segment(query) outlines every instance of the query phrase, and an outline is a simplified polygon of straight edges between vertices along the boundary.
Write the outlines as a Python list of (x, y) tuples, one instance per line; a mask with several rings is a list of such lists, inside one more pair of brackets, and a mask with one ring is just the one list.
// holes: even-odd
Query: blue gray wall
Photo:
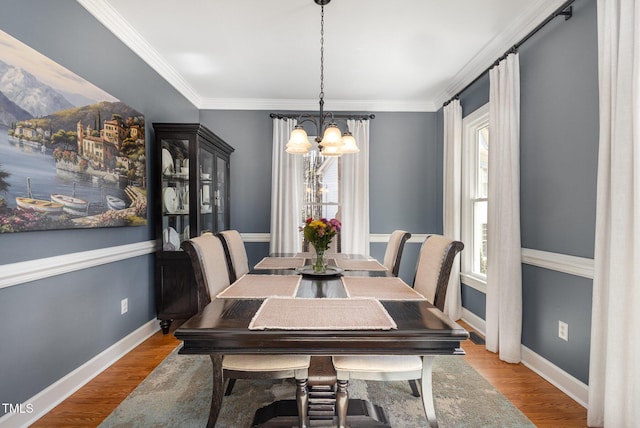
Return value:
[[(595, 228), (595, 211), (598, 141), (598, 100), (596, 0), (579, 0), (574, 3), (574, 17), (567, 21), (557, 18), (520, 47), (521, 93), (521, 232), (523, 248), (593, 259)], [(592, 280), (523, 264), (523, 344), (583, 382), (588, 384), (588, 364), (591, 318)], [(488, 80), (486, 76), (461, 96), (464, 116), (488, 101)], [(466, 308), (484, 318), (485, 295), (465, 286), (463, 290), (463, 301)], [(570, 339), (567, 343), (557, 337), (559, 319), (570, 325)]]
[[(20, 403), (36, 394), (155, 317), (153, 289), (153, 255), (146, 255), (93, 268), (0, 289), (0, 323), (3, 333), (0, 349), (0, 402)], [(0, 15), (0, 29), (35, 49), (101, 88), (145, 115), (147, 142), (147, 160), (154, 153), (151, 123), (156, 121), (198, 122), (198, 110), (78, 4), (72, 0), (43, 1), (37, 0), (3, 0)], [(154, 240), (153, 217), (147, 226), (108, 229), (68, 230), (0, 234), (0, 269), (3, 264)], [(129, 312), (120, 316), (120, 299), (129, 298)], [(156, 167), (148, 163), (149, 176), (155, 173)]]

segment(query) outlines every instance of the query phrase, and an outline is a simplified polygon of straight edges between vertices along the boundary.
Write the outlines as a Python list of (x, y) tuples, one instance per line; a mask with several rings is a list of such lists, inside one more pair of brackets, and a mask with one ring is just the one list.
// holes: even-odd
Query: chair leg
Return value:
[(346, 420), (348, 405), (349, 398), (348, 397), (348, 380), (339, 380), (338, 378), (337, 383), (336, 406), (336, 410), (338, 422), (338, 428), (346, 428)]
[(421, 382), (422, 396), (425, 413), (429, 427), (434, 428), (438, 427), (433, 399), (432, 386), (432, 367), (434, 359), (434, 356), (423, 356), (423, 365)]
[(234, 378), (230, 378), (229, 380), (228, 378), (227, 386), (225, 391), (224, 396), (228, 396), (231, 395), (233, 389), (235, 384), (236, 379)]
[(415, 380), (408, 380), (409, 384), (412, 391), (412, 395), (415, 397), (420, 397), (420, 393), (418, 389), (417, 384)]
[(309, 402), (307, 383), (307, 379), (296, 379), (296, 400), (298, 412), (299, 424), (299, 428), (307, 428), (308, 426), (307, 420), (308, 416), (308, 408)]

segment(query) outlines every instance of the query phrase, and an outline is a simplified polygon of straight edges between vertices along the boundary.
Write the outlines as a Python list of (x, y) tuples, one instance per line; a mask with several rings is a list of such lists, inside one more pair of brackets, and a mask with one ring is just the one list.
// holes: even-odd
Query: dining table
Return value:
[[(377, 261), (366, 256), (337, 253), (328, 257), (328, 272), (317, 274), (310, 271), (311, 253), (292, 254), (273, 254), (261, 260), (248, 273), (225, 289), (199, 312), (176, 329), (174, 336), (183, 342), (179, 353), (210, 355), (213, 366), (213, 390), (207, 426), (214, 427), (222, 406), (224, 387), (222, 372), (222, 356), (226, 354), (299, 354), (312, 356), (309, 371), (309, 419), (331, 424), (335, 419), (335, 374), (331, 362), (331, 355), (420, 355), (430, 367), (436, 355), (465, 355), (460, 343), (468, 338), (468, 332), (433, 305), (400, 278), (394, 276)], [(295, 400), (281, 400), (255, 412), (254, 426), (291, 426), (297, 424)], [(383, 409), (378, 405), (361, 400), (349, 399), (347, 420), (348, 426), (390, 426)], [(424, 388), (423, 393), (429, 426), (437, 426), (431, 388)]]

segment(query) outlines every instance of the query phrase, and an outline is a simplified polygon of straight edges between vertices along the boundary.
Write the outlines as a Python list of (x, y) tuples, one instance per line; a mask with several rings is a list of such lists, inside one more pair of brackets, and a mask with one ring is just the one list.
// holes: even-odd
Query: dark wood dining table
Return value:
[[(336, 355), (418, 355), (430, 358), (437, 355), (465, 355), (460, 343), (468, 338), (468, 332), (427, 301), (423, 300), (379, 300), (398, 327), (384, 330), (268, 329), (257, 330), (249, 328), (250, 322), (265, 300), (261, 298), (216, 298), (176, 330), (174, 334), (183, 343), (179, 354), (202, 354), (210, 356), (213, 366), (213, 391), (208, 423), (207, 427), (214, 427), (221, 408), (224, 390), (222, 374), (222, 355), (227, 354), (296, 354), (311, 355), (313, 359)], [(353, 276), (369, 278), (392, 275), (385, 271), (376, 270), (366, 271), (346, 270), (335, 276), (318, 276), (302, 275), (295, 298), (349, 298), (341, 278)], [(357, 426), (363, 417), (372, 419), (363, 426), (389, 426), (381, 408), (362, 403), (353, 406), (350, 400), (347, 420), (351, 426)], [(273, 275), (300, 275), (295, 269), (253, 269), (248, 274)], [(422, 392), (428, 402), (433, 403), (433, 397), (430, 389)], [(430, 426), (437, 426), (434, 411), (428, 421)], [(309, 374), (310, 380), (315, 376), (313, 362)], [(362, 408), (365, 415), (359, 415), (356, 408)], [(326, 371), (326, 364), (320, 364), (321, 369)], [(357, 259), (363, 256), (350, 256)]]

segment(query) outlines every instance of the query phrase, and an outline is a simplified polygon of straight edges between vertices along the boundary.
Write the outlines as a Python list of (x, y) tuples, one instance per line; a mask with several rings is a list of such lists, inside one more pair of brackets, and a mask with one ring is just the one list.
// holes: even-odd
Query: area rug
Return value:
[[(98, 428), (141, 427), (160, 427), (201, 428), (206, 426), (211, 394), (211, 362), (208, 356), (179, 355), (176, 348), (103, 422)], [(433, 385), (436, 412), (440, 427), (535, 427), (532, 423), (513, 405), (459, 356), (438, 356), (435, 360), (433, 370)], [(247, 380), (237, 379), (232, 395), (225, 397), (216, 427), (233, 428), (250, 427), (256, 410), (276, 400), (293, 399), (295, 394), (295, 383), (290, 380)], [(378, 382), (352, 380), (349, 385), (350, 397), (364, 399), (383, 407), (391, 425), (395, 427), (423, 427), (427, 426), (420, 398), (412, 397), (408, 382)]]

